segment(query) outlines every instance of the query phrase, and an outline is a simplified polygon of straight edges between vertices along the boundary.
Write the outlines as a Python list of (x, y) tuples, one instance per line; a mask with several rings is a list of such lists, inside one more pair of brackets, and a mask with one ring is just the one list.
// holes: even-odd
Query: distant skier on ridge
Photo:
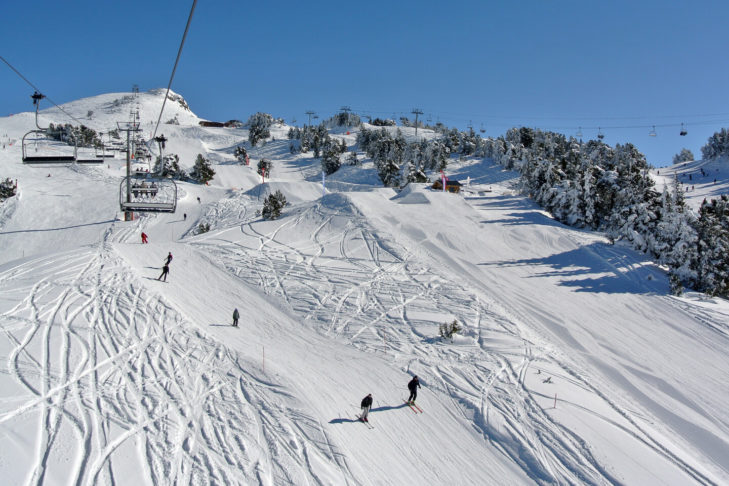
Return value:
[(238, 322), (240, 314), (237, 308), (235, 308), (233, 312), (233, 325), (234, 327), (238, 327)]
[(407, 385), (410, 392), (410, 395), (407, 401), (408, 403), (413, 404), (417, 396), (417, 388), (421, 388), (417, 374)]

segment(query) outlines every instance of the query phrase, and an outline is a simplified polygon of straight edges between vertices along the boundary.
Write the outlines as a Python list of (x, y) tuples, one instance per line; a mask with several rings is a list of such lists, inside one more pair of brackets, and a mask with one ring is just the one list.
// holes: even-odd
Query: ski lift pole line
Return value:
[(197, 0), (193, 0), (193, 2), (187, 22), (181, 42), (178, 51), (177, 55), (170, 78), (167, 89), (159, 115), (157, 123), (152, 137), (153, 139), (156, 135), (170, 90), (181, 55), (182, 51), (189, 29), (194, 12), (196, 6)]

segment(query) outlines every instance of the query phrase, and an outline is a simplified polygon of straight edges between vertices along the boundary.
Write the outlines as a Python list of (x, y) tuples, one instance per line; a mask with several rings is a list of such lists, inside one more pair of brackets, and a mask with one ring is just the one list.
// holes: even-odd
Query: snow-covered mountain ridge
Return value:
[[(167, 101), (162, 121), (177, 118), (179, 125), (162, 124), (168, 147), (189, 168), (199, 152), (212, 161), (217, 174), (208, 186), (181, 182), (177, 212), (122, 221), (117, 202), (125, 163), (119, 156), (100, 166), (30, 166), (22, 164), (17, 142), (0, 151), (0, 176), (18, 179), (19, 195), (0, 206), (0, 353), (6, 372), (2, 378), (0, 471), (9, 484), (410, 484), (720, 484), (729, 482), (728, 341), (729, 305), (694, 293), (681, 298), (669, 296), (666, 272), (641, 256), (594, 233), (564, 227), (511, 189), (513, 174), (483, 160), (450, 161), (449, 176), (471, 183), (460, 196), (413, 184), (400, 193), (381, 187), (370, 161), (340, 170), (321, 184), (320, 160), (290, 152), (286, 126), (273, 125), (271, 141), (250, 150), (251, 166), (239, 165), (231, 151), (248, 138), (246, 129), (200, 127), (198, 118), (180, 103)], [(113, 129), (138, 104), (125, 93), (86, 98), (63, 106), (70, 113), (101, 132)], [(149, 133), (158, 117), (163, 90), (138, 96), (141, 126)], [(280, 220), (262, 220), (257, 213), (266, 194), (279, 189), (290, 203)], [(36, 124), (31, 113), (0, 119), (0, 134), (17, 141)], [(404, 404), (407, 382), (414, 373), (422, 380), (418, 401), (425, 413), (416, 414)], [(374, 396), (370, 430), (356, 420), (360, 401), (369, 392)], [(464, 329), (452, 342), (438, 337), (438, 325), (457, 319)], [(263, 156), (273, 161), (273, 172), (263, 185), (254, 167)], [(174, 253), (168, 283), (156, 281), (166, 252)], [(41, 110), (41, 123), (71, 123), (56, 112)], [(356, 131), (333, 134), (353, 148)], [(659, 171), (669, 181), (675, 171), (700, 168), (698, 164)], [(241, 310), (241, 328), (229, 326), (233, 308)], [(211, 224), (211, 232), (195, 234), (200, 222)], [(148, 233), (151, 244), (141, 245), (140, 232)]]

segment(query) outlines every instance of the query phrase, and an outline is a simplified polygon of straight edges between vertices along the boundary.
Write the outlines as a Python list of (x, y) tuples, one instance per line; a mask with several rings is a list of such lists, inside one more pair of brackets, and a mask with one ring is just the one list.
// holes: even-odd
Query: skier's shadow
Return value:
[(404, 408), (409, 406), (405, 403), (395, 406), (383, 406), (371, 409), (370, 412), (381, 412), (400, 409)]
[[(399, 405), (395, 406), (382, 406), (375, 408), (370, 408), (370, 413), (379, 412), (384, 412), (388, 411), (401, 409), (409, 406), (405, 403)], [(361, 421), (358, 419), (339, 418), (329, 421), (330, 424), (353, 423), (358, 423)]]
[(336, 418), (338, 419), (334, 419), (329, 422), (331, 424), (350, 423), (357, 423), (361, 421), (358, 419)]

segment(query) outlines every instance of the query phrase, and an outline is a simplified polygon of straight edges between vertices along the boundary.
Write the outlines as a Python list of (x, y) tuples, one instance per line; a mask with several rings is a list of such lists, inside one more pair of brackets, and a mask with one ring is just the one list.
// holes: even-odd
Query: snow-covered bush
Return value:
[(264, 205), (261, 214), (264, 219), (271, 219), (269, 220), (277, 219), (281, 214), (281, 210), (286, 206), (287, 202), (285, 196), (278, 190), (274, 193), (268, 195), (264, 201)]
[(16, 187), (13, 181), (9, 177), (3, 181), (0, 181), (0, 202), (15, 195), (16, 193)]
[(454, 319), (451, 323), (444, 323), (440, 324), (439, 329), (439, 333), (442, 338), (452, 340), (454, 335), (458, 334), (462, 331), (462, 327), (459, 325), (458, 321)]

